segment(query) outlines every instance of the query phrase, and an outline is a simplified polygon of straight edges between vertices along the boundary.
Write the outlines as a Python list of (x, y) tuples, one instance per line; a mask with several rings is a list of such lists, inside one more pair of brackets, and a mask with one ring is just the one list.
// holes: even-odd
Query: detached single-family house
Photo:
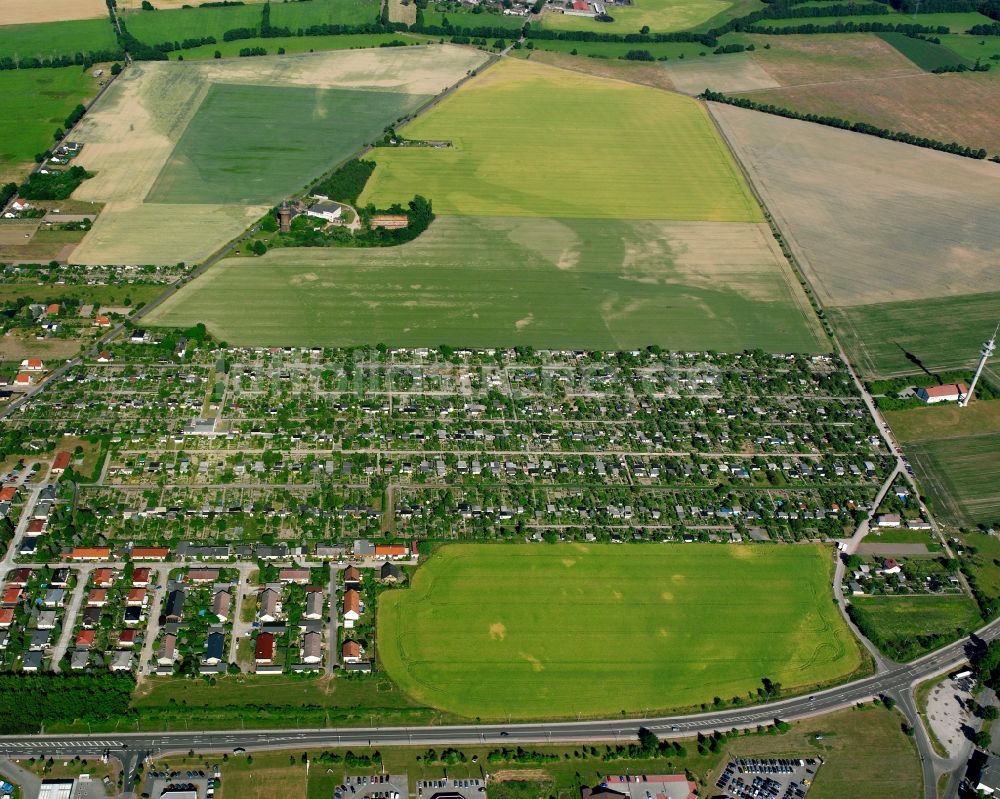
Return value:
[(157, 663), (162, 666), (172, 666), (176, 659), (176, 636), (173, 634), (166, 634), (162, 639), (157, 658)]
[(284, 568), (279, 571), (279, 581), (283, 583), (292, 583), (302, 585), (308, 584), (310, 577), (310, 573), (309, 569)]
[(60, 475), (69, 467), (71, 459), (71, 454), (67, 451), (63, 450), (58, 452), (55, 457), (51, 469), (51, 475)]
[(344, 583), (345, 587), (358, 587), (361, 583), (361, 578), (359, 570), (353, 566), (348, 566), (344, 572)]
[(144, 604), (146, 596), (146, 590), (142, 588), (132, 588), (128, 590), (126, 597), (126, 605), (132, 607), (140, 607)]
[(361, 603), (359, 591), (353, 589), (349, 589), (345, 591), (343, 599), (343, 616), (345, 620), (356, 621), (360, 618), (361, 610)]
[(217, 592), (213, 600), (212, 611), (222, 622), (228, 621), (232, 596), (228, 590), (223, 589)]
[(78, 649), (90, 649), (94, 644), (96, 633), (94, 630), (85, 630), (80, 631), (77, 635), (75, 641), (75, 647)]
[(107, 603), (107, 589), (95, 588), (89, 591), (87, 598), (87, 607), (104, 607)]
[(311, 631), (306, 633), (303, 637), (302, 642), (302, 662), (308, 664), (317, 664), (322, 662), (322, 637), (320, 633), (315, 631)]
[(267, 587), (260, 593), (260, 609), (258, 615), (259, 620), (265, 622), (272, 622), (277, 620), (280, 612), (279, 593)]
[(386, 562), (380, 567), (379, 574), (379, 579), (383, 582), (393, 584), (398, 584), (406, 580), (405, 574), (401, 568), (392, 562)]
[(151, 571), (149, 568), (143, 567), (134, 569), (132, 579), (132, 586), (138, 588), (144, 588), (148, 586), (150, 581)]
[(183, 614), (183, 609), (186, 599), (186, 595), (184, 591), (180, 589), (174, 589), (168, 595), (165, 610), (165, 620), (168, 622), (177, 622), (181, 621)]
[(221, 632), (215, 631), (208, 634), (206, 641), (205, 655), (202, 663), (207, 666), (217, 665), (222, 661), (224, 654), (225, 635)]
[(111, 662), (109, 666), (110, 670), (114, 672), (123, 671), (128, 671), (132, 669), (133, 661), (133, 654), (129, 651), (123, 650), (121, 651), (115, 651), (112, 655)]
[(363, 656), (363, 651), (359, 642), (349, 639), (342, 644), (341, 658), (344, 663), (357, 663), (361, 661)]
[(255, 644), (255, 663), (259, 665), (269, 665), (273, 662), (275, 646), (274, 645), (274, 636), (270, 633), (262, 632), (257, 637)]

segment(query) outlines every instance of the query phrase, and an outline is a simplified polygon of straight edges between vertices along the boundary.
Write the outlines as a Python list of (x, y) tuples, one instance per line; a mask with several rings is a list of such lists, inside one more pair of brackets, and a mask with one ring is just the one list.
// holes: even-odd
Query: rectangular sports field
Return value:
[(389, 675), (418, 701), (470, 717), (518, 719), (651, 712), (756, 693), (763, 676), (780, 682), (788, 692), (848, 677), (863, 665), (859, 649), (831, 599), (831, 551), (819, 546), (766, 547), (695, 545), (622, 546), (606, 545), (454, 545), (443, 548), (419, 569), (410, 588), (380, 595), (378, 613), (378, 656)]
[(0, 181), (19, 180), (34, 164), (34, 155), (53, 145), (54, 130), (62, 126), (67, 116), (78, 104), (86, 102), (97, 91), (96, 79), (76, 66), (56, 69), (6, 70), (0, 72), (0, 95), (3, 99), (3, 112), (0, 116)]
[(432, 199), (438, 214), (599, 219), (664, 219), (686, 221), (761, 222), (760, 211), (731, 156), (702, 107), (692, 99), (633, 84), (605, 80), (508, 58), (467, 84), (401, 131), (407, 138), (451, 141), (452, 148), (379, 149), (373, 154), (378, 166), (361, 200), (381, 206), (411, 198), (416, 191)]
[(732, 351), (756, 346), (769, 351), (822, 351), (827, 347), (766, 226), (744, 223), (676, 223), (644, 221), (518, 218), (440, 217), (414, 242), (398, 247), (375, 249), (278, 249), (260, 258), (228, 258), (182, 289), (147, 317), (152, 324), (187, 326), (202, 320), (218, 337), (232, 344), (349, 345), (382, 341), (398, 346), (517, 346), (617, 349), (659, 344), (668, 348)]

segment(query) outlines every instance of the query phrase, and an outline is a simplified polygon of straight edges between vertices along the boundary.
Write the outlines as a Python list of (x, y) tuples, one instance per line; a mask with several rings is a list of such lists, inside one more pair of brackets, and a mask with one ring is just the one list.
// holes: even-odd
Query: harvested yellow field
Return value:
[(104, 0), (0, 0), (0, 20), (4, 24), (22, 24), (87, 19), (106, 17), (108, 13), (107, 6)]
[(711, 102), (710, 109), (796, 255), (822, 303), (833, 306), (852, 306), (982, 293), (995, 290), (996, 265), (1000, 256), (1000, 164), (983, 162), (869, 136)]
[(267, 206), (172, 204), (109, 203), (84, 240), (72, 253), (71, 263), (87, 265), (114, 264), (170, 264), (182, 261), (189, 264), (203, 260), (229, 241), (237, 237), (267, 211)]
[(695, 96), (710, 88), (715, 91), (727, 92), (737, 92), (776, 87), (780, 85), (761, 65), (748, 54), (730, 55), (732, 54), (687, 60), (675, 60), (666, 64), (662, 68), (668, 75), (675, 88), (682, 93)]

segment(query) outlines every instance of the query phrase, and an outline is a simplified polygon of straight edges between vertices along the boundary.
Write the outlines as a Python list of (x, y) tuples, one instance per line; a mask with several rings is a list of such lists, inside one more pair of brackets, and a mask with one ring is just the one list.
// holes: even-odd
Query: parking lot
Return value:
[(374, 774), (376, 775), (348, 776), (342, 786), (335, 791), (335, 799), (407, 799), (409, 795), (409, 789), (408, 778), (406, 774), (398, 775)]
[(477, 778), (467, 779), (447, 779), (421, 780), (416, 782), (417, 799), (423, 799), (468, 799), (482, 799), (485, 795), (485, 781)]
[(721, 793), (717, 795), (729, 799), (804, 799), (823, 760), (817, 758), (799, 759), (753, 759), (731, 759), (715, 784)]

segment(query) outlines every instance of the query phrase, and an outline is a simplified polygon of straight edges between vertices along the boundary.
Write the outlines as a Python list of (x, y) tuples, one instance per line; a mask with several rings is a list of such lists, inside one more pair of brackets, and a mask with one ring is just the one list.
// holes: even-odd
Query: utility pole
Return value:
[(989, 340), (983, 343), (981, 350), (981, 356), (971, 384), (965, 396), (960, 398), (959, 403), (959, 407), (966, 407), (973, 396), (976, 385), (987, 362), (994, 354), (996, 350), (996, 340), (997, 336), (1000, 331), (1000, 324), (999, 322), (993, 334)]

